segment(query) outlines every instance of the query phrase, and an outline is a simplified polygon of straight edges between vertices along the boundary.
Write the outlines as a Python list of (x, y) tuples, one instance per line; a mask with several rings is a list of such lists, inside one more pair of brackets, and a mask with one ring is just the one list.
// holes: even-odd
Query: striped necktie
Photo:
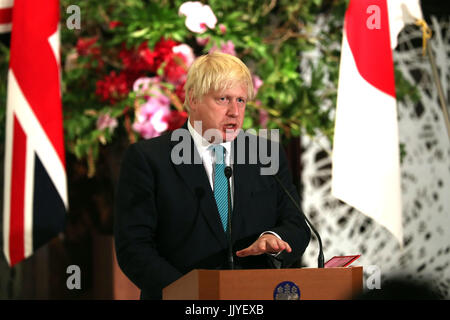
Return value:
[(227, 230), (228, 212), (228, 186), (227, 179), (224, 173), (225, 165), (224, 159), (226, 150), (222, 145), (213, 145), (215, 163), (214, 172), (214, 195), (219, 213), (225, 231)]

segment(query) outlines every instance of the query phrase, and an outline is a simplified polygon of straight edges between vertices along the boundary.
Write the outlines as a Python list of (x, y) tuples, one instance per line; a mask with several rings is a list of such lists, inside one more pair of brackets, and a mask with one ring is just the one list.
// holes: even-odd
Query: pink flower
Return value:
[(211, 53), (217, 51), (218, 51), (232, 55), (236, 56), (236, 53), (234, 43), (230, 40), (229, 39), (226, 43), (222, 44), (220, 49), (215, 45), (213, 45), (209, 51)]
[(225, 34), (227, 29), (225, 25), (224, 24), (220, 24), (219, 27), (220, 32), (223, 34)]
[(145, 139), (153, 138), (160, 135), (160, 134), (168, 129), (169, 125), (167, 118), (170, 113), (170, 99), (166, 96), (164, 94), (160, 86), (160, 81), (158, 77), (152, 78), (140, 78), (134, 83), (133, 87), (134, 91), (141, 95), (145, 96), (147, 100), (144, 104), (140, 105), (136, 113), (135, 121), (132, 126), (133, 130), (137, 132)]
[(235, 48), (234, 43), (230, 40), (229, 40), (224, 44), (223, 44), (221, 48), (221, 52), (236, 56)]
[(159, 136), (159, 135), (155, 130), (150, 122), (146, 121), (145, 122), (135, 123), (133, 123), (132, 128), (132, 129), (140, 134), (140, 136), (144, 138), (144, 139), (148, 139)]
[(209, 42), (210, 38), (209, 36), (204, 38), (198, 37), (197, 36), (196, 41), (198, 45), (203, 46), (204, 46)]
[(263, 81), (256, 75), (254, 75), (253, 74), (252, 79), (254, 90), (255, 95), (256, 95), (259, 89), (263, 84)]
[(110, 133), (112, 133), (117, 126), (118, 124), (117, 119), (112, 117), (108, 114), (101, 114), (98, 118), (96, 124), (98, 130), (103, 130), (107, 128), (109, 129)]
[[(145, 139), (149, 139), (160, 135), (160, 134), (168, 129), (169, 125), (167, 118), (170, 114), (170, 110), (168, 106), (156, 106), (147, 107), (149, 106), (140, 109), (136, 118), (132, 126), (133, 130), (137, 132)], [(154, 112), (150, 112), (151, 109)]]
[(144, 93), (154, 84), (159, 84), (160, 80), (158, 77), (151, 77), (153, 78), (147, 77), (141, 77), (136, 80), (133, 85), (133, 91), (140, 93)]
[(187, 1), (182, 4), (179, 9), (179, 15), (183, 15), (186, 16), (185, 24), (188, 29), (193, 32), (198, 33), (203, 33), (208, 29), (206, 28), (214, 29), (217, 22), (217, 19), (209, 5), (204, 5), (198, 1)]
[(150, 92), (151, 96), (148, 98), (147, 102), (140, 106), (140, 115), (145, 117), (149, 117), (156, 112), (161, 109), (169, 109), (170, 103), (170, 99), (160, 92), (158, 90), (152, 89)]
[(163, 132), (167, 130), (169, 126), (167, 119), (167, 117), (170, 113), (170, 109), (162, 108), (153, 113), (150, 113), (146, 115), (140, 115), (138, 121), (133, 123), (132, 127), (134, 131), (138, 132), (144, 139), (149, 139), (158, 136)]

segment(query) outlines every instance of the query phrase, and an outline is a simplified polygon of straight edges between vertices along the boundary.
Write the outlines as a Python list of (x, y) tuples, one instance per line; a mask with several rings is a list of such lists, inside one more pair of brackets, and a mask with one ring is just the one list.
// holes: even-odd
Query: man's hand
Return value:
[(244, 257), (252, 255), (260, 255), (264, 253), (272, 254), (276, 254), (284, 250), (290, 253), (292, 250), (288, 243), (278, 238), (274, 235), (270, 234), (265, 234), (260, 237), (249, 247), (242, 250), (236, 252), (237, 257)]

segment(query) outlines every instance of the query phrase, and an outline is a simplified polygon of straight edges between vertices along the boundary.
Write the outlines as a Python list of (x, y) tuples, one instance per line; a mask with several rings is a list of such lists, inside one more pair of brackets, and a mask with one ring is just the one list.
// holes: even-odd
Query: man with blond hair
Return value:
[[(130, 146), (123, 159), (117, 194), (115, 222), (115, 239), (117, 259), (122, 270), (141, 290), (141, 299), (161, 299), (162, 289), (193, 269), (225, 269), (230, 267), (230, 242), (233, 249), (233, 267), (237, 269), (288, 267), (300, 259), (310, 239), (310, 231), (303, 218), (272, 175), (262, 173), (266, 164), (261, 159), (261, 151), (269, 145), (272, 159), (277, 162), (277, 175), (293, 196), (298, 200), (284, 153), (273, 141), (258, 138), (242, 131), (246, 102), (254, 98), (251, 73), (242, 61), (231, 55), (215, 52), (197, 58), (189, 69), (185, 89), (186, 96), (184, 105), (190, 117), (182, 128), (159, 137), (139, 142)], [(232, 174), (231, 178), (225, 176), (224, 167)]]

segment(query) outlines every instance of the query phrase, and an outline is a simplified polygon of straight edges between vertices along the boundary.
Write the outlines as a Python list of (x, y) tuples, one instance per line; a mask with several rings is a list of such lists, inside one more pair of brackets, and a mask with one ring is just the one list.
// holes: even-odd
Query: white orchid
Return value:
[(215, 28), (217, 22), (217, 18), (209, 5), (204, 5), (200, 2), (196, 1), (187, 1), (180, 6), (178, 14), (186, 16), (185, 24), (187, 28), (191, 31), (195, 33), (204, 33), (207, 29), (207, 27), (211, 29)]
[(186, 44), (181, 44), (172, 48), (172, 52), (176, 54), (181, 54), (185, 59), (186, 66), (189, 67), (195, 59), (195, 56), (192, 48)]

